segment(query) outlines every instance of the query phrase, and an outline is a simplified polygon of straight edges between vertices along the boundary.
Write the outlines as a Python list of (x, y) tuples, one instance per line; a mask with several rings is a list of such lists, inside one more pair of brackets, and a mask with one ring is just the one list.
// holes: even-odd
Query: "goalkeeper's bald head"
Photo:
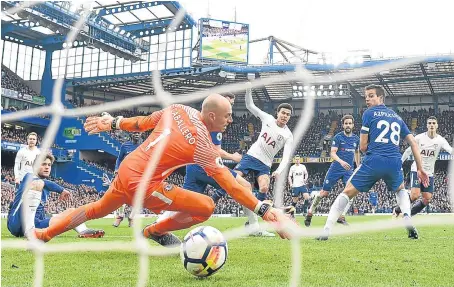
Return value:
[(202, 105), (202, 109), (201, 113), (205, 124), (210, 132), (212, 131), (223, 132), (232, 121), (232, 106), (227, 98), (219, 94), (211, 94), (203, 101)]

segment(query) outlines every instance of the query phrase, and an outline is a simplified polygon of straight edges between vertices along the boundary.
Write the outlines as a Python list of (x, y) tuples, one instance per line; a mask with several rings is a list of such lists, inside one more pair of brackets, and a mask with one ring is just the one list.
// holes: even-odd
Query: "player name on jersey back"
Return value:
[(369, 134), (369, 141), (367, 149), (366, 156), (371, 156), (369, 155), (393, 158), (397, 158), (401, 157), (399, 145), (401, 140), (405, 139), (410, 132), (407, 126), (400, 116), (393, 111), (382, 104), (383, 105), (373, 106), (365, 111), (362, 117), (362, 123), (361, 134)]
[(260, 134), (256, 142), (252, 145), (247, 154), (256, 158), (268, 166), (271, 167), (273, 160), (275, 156), (284, 146), (287, 140), (293, 136), (291, 132), (286, 125), (283, 129), (276, 124), (276, 120), (273, 116), (269, 115), (264, 119), (262, 119), (262, 126)]

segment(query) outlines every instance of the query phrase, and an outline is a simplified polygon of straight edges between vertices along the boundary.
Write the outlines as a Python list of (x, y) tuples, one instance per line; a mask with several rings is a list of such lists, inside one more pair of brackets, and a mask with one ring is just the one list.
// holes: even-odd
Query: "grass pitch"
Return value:
[[(320, 242), (308, 238), (302, 240), (301, 248), (302, 262), (302, 273), (300, 286), (454, 286), (454, 226), (419, 227), (420, 240), (414, 241), (407, 239), (405, 231), (401, 229), (330, 238), (327, 242)], [(226, 265), (217, 273), (209, 278), (197, 279), (185, 271), (178, 256), (166, 257), (150, 257), (150, 278), (147, 286), (219, 286), (223, 287), (260, 286), (289, 286), (291, 260), (290, 255), (290, 242), (275, 238), (264, 238), (245, 237), (229, 241), (229, 255)], [(111, 251), (56, 254), (45, 255), (45, 267), (44, 286), (86, 286), (93, 287), (136, 286), (139, 267), (137, 254)], [(15, 250), (2, 250), (1, 285), (18, 287), (23, 286), (32, 286), (34, 259), (32, 252)], [(133, 232), (124, 221), (118, 229), (111, 226), (113, 220), (101, 219), (87, 223), (89, 227), (106, 229), (106, 236), (101, 239), (77, 239), (73, 231), (58, 237), (48, 244), (85, 240), (112, 241), (131, 241)], [(245, 222), (245, 218), (214, 218), (203, 224), (213, 226), (222, 231), (240, 226)], [(384, 220), (384, 216), (348, 217), (351, 223), (363, 221)], [(1, 229), (3, 239), (12, 239), (3, 219)], [(323, 226), (326, 217), (314, 217), (314, 226)], [(189, 230), (176, 232), (181, 238)], [(151, 219), (144, 219), (143, 224), (147, 223)], [(340, 225), (336, 228), (348, 228)], [(302, 224), (303, 218), (299, 218)]]

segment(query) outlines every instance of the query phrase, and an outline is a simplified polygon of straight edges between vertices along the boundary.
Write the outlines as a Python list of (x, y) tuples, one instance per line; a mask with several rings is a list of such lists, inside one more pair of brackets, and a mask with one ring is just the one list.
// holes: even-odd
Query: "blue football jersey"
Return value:
[(121, 145), (120, 152), (118, 156), (116, 161), (115, 170), (119, 170), (118, 169), (121, 163), (126, 156), (133, 151), (140, 145), (139, 143), (135, 144), (131, 143), (133, 142), (128, 141)]
[[(338, 147), (337, 153), (338, 157), (346, 162), (353, 167), (354, 163), (354, 158), (355, 152), (359, 147), (359, 137), (353, 134), (351, 136), (347, 136), (344, 132), (338, 132), (333, 139), (331, 147)], [(332, 167), (344, 170), (344, 168), (336, 161), (332, 162)]]
[(219, 146), (222, 144), (222, 133), (220, 132), (210, 132), (210, 134), (213, 144)]
[(378, 198), (378, 194), (375, 192), (370, 192), (369, 197), (370, 200), (372, 201), (376, 201)]
[(361, 134), (369, 134), (369, 139), (366, 156), (372, 155), (390, 158), (401, 158), (400, 148), (399, 147), (401, 140), (411, 133), (410, 132), (407, 126), (400, 116), (395, 112), (382, 104), (382, 105), (375, 106), (368, 109), (363, 113), (362, 122)]
[[(49, 180), (43, 179), (44, 183), (44, 188), (43, 188), (41, 201), (37, 209), (36, 213), (36, 217), (44, 217), (44, 206), (47, 201), (50, 192), (56, 192), (60, 193), (63, 192), (64, 188), (57, 184)], [(22, 202), (22, 195), (25, 190), (27, 180), (31, 177), (33, 179), (40, 179), (31, 173), (27, 173), (16, 191), (14, 200), (12, 206), (14, 210), (11, 212), (18, 212), (21, 206)]]

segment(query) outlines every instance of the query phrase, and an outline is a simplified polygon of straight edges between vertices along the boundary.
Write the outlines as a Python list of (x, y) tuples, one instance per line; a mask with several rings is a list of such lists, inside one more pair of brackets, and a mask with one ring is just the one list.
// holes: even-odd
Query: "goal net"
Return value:
[[(427, 61), (427, 57), (417, 57), (392, 61), (385, 64), (322, 75), (315, 75), (305, 69), (304, 65), (297, 65), (294, 72), (289, 72), (276, 76), (237, 83), (218, 86), (206, 91), (198, 91), (183, 95), (172, 95), (164, 90), (161, 80), (161, 76), (158, 70), (152, 72), (153, 95), (145, 95), (114, 102), (100, 104), (95, 106), (65, 109), (61, 100), (61, 94), (64, 78), (58, 78), (53, 89), (53, 99), (51, 104), (47, 106), (8, 114), (1, 117), (4, 123), (16, 121), (26, 117), (42, 115), (53, 115), (41, 144), (41, 149), (46, 150), (50, 148), (54, 140), (62, 118), (92, 115), (144, 105), (159, 105), (163, 108), (175, 103), (184, 104), (199, 102), (209, 95), (215, 93), (240, 92), (250, 88), (258, 88), (283, 82), (300, 81), (309, 86), (316, 84), (334, 84), (374, 75), (383, 72), (418, 63)], [(140, 265), (137, 286), (147, 286), (149, 279), (152, 286), (153, 277), (149, 277), (149, 256), (168, 256), (179, 253), (179, 247), (172, 248), (152, 247), (142, 235), (141, 228), (141, 217), (136, 215), (133, 233), (133, 240), (129, 242), (83, 242), (44, 244), (35, 238), (27, 240), (2, 240), (2, 249), (22, 249), (29, 250), (35, 254), (34, 286), (42, 286), (44, 278), (44, 254), (52, 253), (92, 251), (100, 252), (113, 250), (137, 253)], [(301, 264), (300, 239), (304, 237), (314, 237), (323, 232), (321, 228), (306, 229), (295, 227), (288, 231), (294, 235), (290, 243), (291, 249), (292, 263), (290, 273), (290, 286), (299, 286), (301, 275)], [(310, 95), (300, 104), (303, 108), (300, 118), (293, 131), (294, 139), (292, 150), (292, 157), (307, 130), (314, 116), (315, 97)], [(390, 229), (403, 226), (401, 221), (380, 220), (369, 223), (352, 224), (348, 229), (333, 230), (332, 236)], [(142, 208), (146, 188), (146, 184), (153, 174), (159, 157), (157, 156), (149, 162), (141, 184), (138, 188), (133, 203), (133, 214), (138, 214)], [(68, 34), (66, 41), (66, 49), (70, 48), (72, 43), (82, 28), (90, 11), (89, 5), (85, 5), (85, 10), (81, 12), (81, 17)], [(418, 226), (427, 225), (439, 225), (454, 224), (454, 219), (451, 215), (434, 218), (423, 217), (414, 219), (414, 223)], [(277, 179), (274, 192), (275, 202), (279, 207), (283, 202), (286, 177), (282, 176)], [(166, 29), (167, 33), (175, 30), (183, 19), (186, 11), (182, 9), (177, 12), (172, 22)], [(223, 232), (227, 240), (246, 235), (246, 231), (243, 226)], [(2, 17), (6, 14), (12, 15), (37, 2), (22, 2), (15, 7), (3, 12)], [(41, 153), (35, 162), (35, 172), (45, 158), (45, 153)], [(449, 189), (451, 201), (454, 207), (454, 187), (451, 180)], [(449, 177), (454, 180), (454, 161), (450, 161)], [(165, 118), (166, 123), (170, 128), (170, 118)], [(262, 223), (262, 228), (273, 228)], [(157, 150), (155, 154), (159, 155), (161, 151)], [(282, 174), (287, 174), (288, 168)]]

